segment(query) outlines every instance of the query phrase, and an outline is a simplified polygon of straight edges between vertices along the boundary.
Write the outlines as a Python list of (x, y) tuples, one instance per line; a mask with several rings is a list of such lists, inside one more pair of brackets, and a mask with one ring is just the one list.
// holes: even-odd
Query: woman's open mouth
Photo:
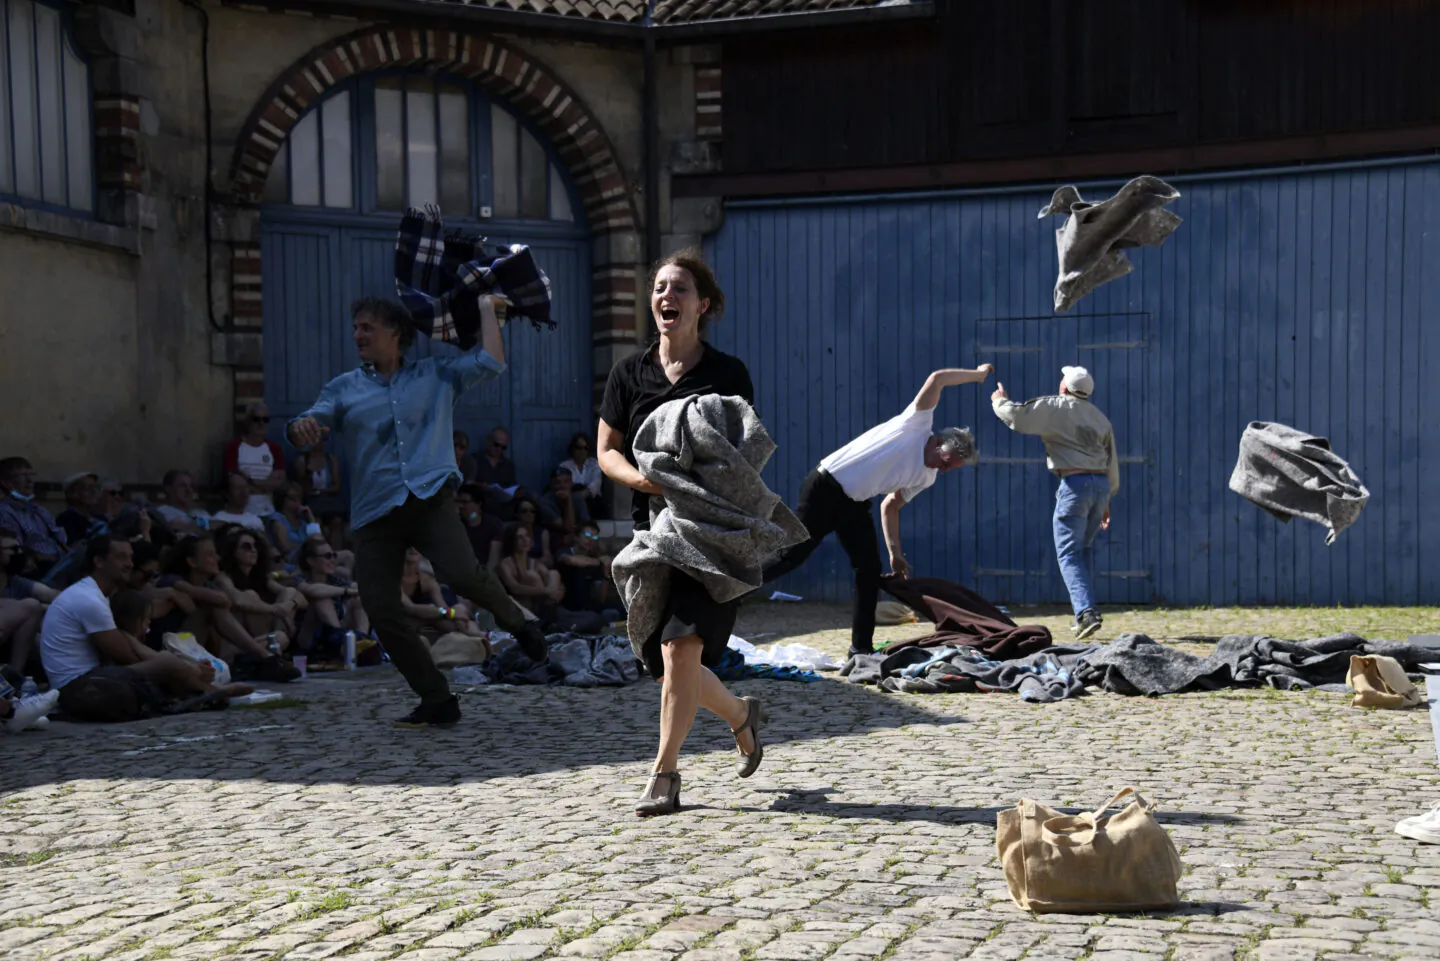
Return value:
[(666, 321), (673, 321), (679, 319), (680, 315), (680, 309), (672, 307), (661, 307), (660, 312), (661, 318)]

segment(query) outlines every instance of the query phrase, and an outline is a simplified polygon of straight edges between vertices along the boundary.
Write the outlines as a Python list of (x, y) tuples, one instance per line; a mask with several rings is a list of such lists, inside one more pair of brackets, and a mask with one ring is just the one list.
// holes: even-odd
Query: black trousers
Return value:
[(764, 570), (764, 580), (768, 582), (800, 567), (830, 533), (835, 532), (851, 563), (855, 577), (851, 649), (862, 652), (872, 652), (875, 623), (875, 610), (879, 594), (882, 569), (871, 503), (852, 500), (832, 476), (817, 467), (802, 482), (796, 513), (811, 535), (808, 540), (785, 551)]

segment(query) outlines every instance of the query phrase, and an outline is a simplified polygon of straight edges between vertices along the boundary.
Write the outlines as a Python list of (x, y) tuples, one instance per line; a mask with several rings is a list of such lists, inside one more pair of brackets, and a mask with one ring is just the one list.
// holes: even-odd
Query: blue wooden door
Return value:
[[(757, 387), (757, 407), (780, 447), (764, 475), (792, 503), (804, 474), (825, 454), (904, 407), (930, 369), (993, 362), (1014, 399), (1055, 392), (1062, 364), (1084, 364), (1096, 375), (1095, 401), (1114, 423), (1122, 457), (1122, 486), (1111, 527), (1096, 541), (1099, 596), (1108, 603), (1157, 600), (1190, 604), (1440, 604), (1440, 508), (1428, 480), (1440, 467), (1440, 433), (1433, 428), (1433, 382), (1440, 372), (1440, 163), (1430, 157), (1301, 170), (1174, 178), (1183, 195), (1171, 208), (1185, 220), (1163, 247), (1132, 251), (1135, 273), (1100, 288), (1059, 318), (1052, 314), (1057, 220), (1036, 221), (1051, 187), (904, 196), (734, 203), (707, 247), (729, 301), (713, 340), (748, 362)], [(901, 514), (906, 553), (921, 572), (970, 583), (1004, 601), (1060, 598), (1050, 530), (1055, 480), (1045, 476), (1038, 440), (1010, 435), (993, 420), (988, 386), (947, 389), (935, 422), (976, 427), (983, 462), (941, 478)], [(1242, 432), (1251, 420), (1278, 421), (1328, 438), (1370, 488), (1371, 500), (1358, 523), (1327, 548), (1324, 528), (1302, 520), (1284, 525), (1227, 489)], [(833, 542), (778, 586), (802, 595), (839, 600), (850, 596), (849, 567)], [(1107, 196), (1118, 184), (1082, 188), (1085, 196)]]

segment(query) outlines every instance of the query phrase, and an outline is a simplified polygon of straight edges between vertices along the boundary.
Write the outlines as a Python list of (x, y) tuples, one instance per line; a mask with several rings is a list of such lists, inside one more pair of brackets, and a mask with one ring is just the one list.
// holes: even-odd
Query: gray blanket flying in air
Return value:
[(1333, 452), (1328, 440), (1277, 423), (1251, 422), (1240, 440), (1239, 457), (1229, 483), (1229, 488), (1286, 523), (1294, 516), (1312, 520), (1329, 528), (1326, 544), (1332, 544), (1340, 532), (1355, 522), (1368, 501), (1369, 493), (1345, 460)]
[(614, 560), (611, 570), (628, 610), (628, 633), (637, 657), (643, 657), (643, 645), (658, 627), (668, 594), (671, 569), (680, 570), (701, 582), (714, 600), (727, 603), (761, 586), (763, 563), (768, 556), (807, 539), (808, 532), (798, 518), (764, 482), (759, 473), (777, 447), (750, 405), (737, 396), (705, 395), (670, 401), (651, 413), (636, 432), (633, 448), (639, 471), (663, 489), (663, 498), (651, 497), (651, 529), (639, 531)]
[(1143, 245), (1158, 246), (1179, 226), (1181, 217), (1162, 208), (1180, 197), (1179, 191), (1154, 176), (1141, 176), (1130, 181), (1110, 199), (1093, 203), (1083, 201), (1074, 185), (1056, 189), (1049, 205), (1038, 213), (1040, 219), (1054, 215), (1067, 215), (1067, 220), (1056, 233), (1059, 270), (1054, 293), (1054, 312), (1062, 313), (1095, 288), (1130, 273), (1133, 267), (1123, 250)]
[(1395, 659), (1408, 669), (1435, 658), (1435, 651), (1414, 645), (1381, 641), (1368, 641), (1354, 634), (1341, 634), (1302, 642), (1288, 641), (1260, 635), (1234, 635), (1221, 638), (1212, 654), (1202, 658), (1156, 642), (1144, 634), (1126, 634), (1086, 655), (1074, 672), (1083, 684), (1122, 694), (1158, 695), (1188, 690), (1211, 690), (1235, 686), (1265, 685), (1286, 691), (1329, 685), (1344, 685), (1351, 655), (1385, 655)]

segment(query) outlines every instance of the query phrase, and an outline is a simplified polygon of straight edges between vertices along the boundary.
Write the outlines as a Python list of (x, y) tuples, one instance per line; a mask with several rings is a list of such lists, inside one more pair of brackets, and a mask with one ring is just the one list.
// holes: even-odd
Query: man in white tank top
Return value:
[(897, 416), (869, 430), (826, 457), (803, 481), (796, 513), (811, 535), (807, 541), (782, 553), (763, 573), (767, 582), (799, 567), (832, 531), (837, 534), (856, 574), (850, 654), (872, 652), (881, 567), (870, 501), (882, 494), (881, 521), (892, 572), (907, 577), (911, 569), (902, 552), (899, 528), (899, 509), (933, 484), (938, 475), (978, 460), (978, 452), (969, 429), (947, 428), (932, 433), (935, 407), (945, 386), (983, 382), (994, 369), (988, 363), (976, 369), (944, 369), (933, 372), (910, 405)]

